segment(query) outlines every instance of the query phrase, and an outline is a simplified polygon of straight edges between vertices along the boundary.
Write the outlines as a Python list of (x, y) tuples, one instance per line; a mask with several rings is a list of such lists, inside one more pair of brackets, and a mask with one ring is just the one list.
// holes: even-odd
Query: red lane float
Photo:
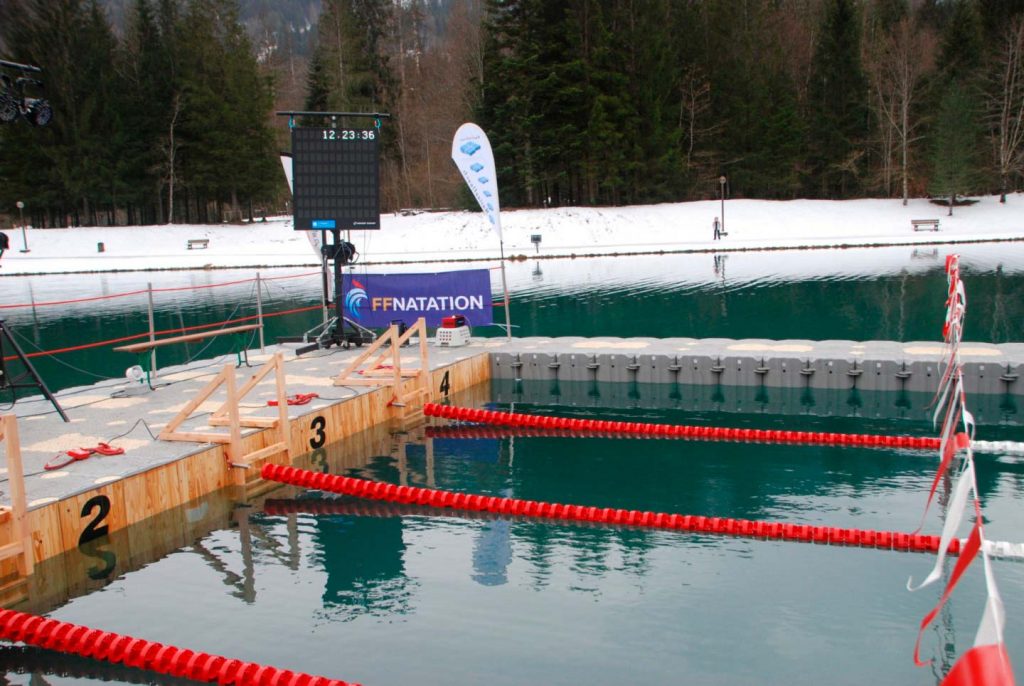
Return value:
[[(934, 437), (893, 436), (800, 431), (657, 424), (543, 416), (425, 403), (423, 413), (428, 416), (504, 426), (636, 435), (663, 438), (684, 438), (702, 440), (748, 441), (796, 444), (846, 445), (865, 447), (939, 450), (941, 439)], [(956, 447), (963, 447), (967, 438), (965, 434), (958, 434)]]
[(305, 674), (176, 647), (11, 610), (0, 610), (0, 638), (23, 643), (47, 649), (188, 679), (240, 686), (359, 686), (349, 682)]
[(617, 432), (579, 431), (574, 430), (495, 426), (464, 424), (437, 426), (428, 425), (424, 427), (425, 436), (429, 438), (494, 439), (500, 439), (513, 437), (534, 438), (638, 438), (659, 439), (659, 436), (631, 434)]
[[(866, 547), (898, 551), (937, 552), (940, 540), (938, 536), (726, 518), (675, 514), (574, 505), (570, 505), (405, 486), (309, 471), (281, 465), (267, 464), (261, 470), (261, 478), (287, 484), (379, 501), (519, 516), (718, 534), (780, 540)], [(959, 541), (954, 539), (948, 549), (952, 555), (959, 551)]]

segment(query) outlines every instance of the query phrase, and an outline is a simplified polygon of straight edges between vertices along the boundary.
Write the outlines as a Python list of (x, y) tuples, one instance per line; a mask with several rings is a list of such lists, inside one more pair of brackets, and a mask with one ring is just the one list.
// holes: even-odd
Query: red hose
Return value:
[[(379, 501), (519, 516), (599, 523), (762, 538), (780, 540), (858, 546), (900, 551), (937, 552), (940, 540), (938, 536), (738, 519), (661, 513), (576, 505), (569, 505), (404, 486), (309, 471), (281, 465), (267, 464), (261, 470), (261, 478), (287, 484)], [(959, 540), (954, 538), (949, 548), (950, 554), (957, 554), (960, 546)]]
[(56, 651), (198, 681), (241, 686), (359, 686), (343, 681), (305, 674), (180, 648), (11, 610), (0, 610), (0, 638), (11, 641), (16, 641)]
[(542, 416), (426, 403), (423, 408), (424, 414), (429, 416), (504, 426), (636, 435), (663, 438), (685, 438), (705, 440), (750, 441), (797, 444), (850, 445), (861, 447), (902, 448), (937, 450), (942, 441), (935, 437), (894, 436), (777, 430), (658, 424)]

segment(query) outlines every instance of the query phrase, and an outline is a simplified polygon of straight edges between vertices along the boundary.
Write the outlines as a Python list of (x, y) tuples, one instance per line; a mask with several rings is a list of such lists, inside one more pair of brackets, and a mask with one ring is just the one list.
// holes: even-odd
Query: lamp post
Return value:
[(21, 228), (23, 240), (23, 249), (20, 250), (21, 253), (26, 253), (30, 252), (27, 243), (27, 239), (23, 211), (25, 204), (20, 200), (16, 202), (16, 206), (19, 210), (21, 224)]
[(720, 191), (721, 213), (721, 230), (723, 234), (726, 232), (725, 216), (724, 209), (724, 201), (725, 185), (727, 181), (725, 174), (719, 176)]

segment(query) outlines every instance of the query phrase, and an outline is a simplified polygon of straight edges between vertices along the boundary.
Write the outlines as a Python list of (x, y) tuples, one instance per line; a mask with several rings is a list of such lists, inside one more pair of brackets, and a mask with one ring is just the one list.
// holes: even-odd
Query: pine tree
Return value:
[(952, 214), (957, 195), (973, 191), (981, 178), (979, 157), (980, 139), (975, 123), (977, 119), (975, 100), (971, 92), (958, 81), (954, 81), (946, 88), (937, 116), (933, 133), (933, 174), (930, 186), (933, 193), (948, 196), (949, 216)]
[(861, 65), (859, 17), (853, 0), (829, 0), (813, 62), (809, 93), (809, 191), (822, 198), (848, 198), (860, 192), (869, 121), (866, 100), (868, 89)]

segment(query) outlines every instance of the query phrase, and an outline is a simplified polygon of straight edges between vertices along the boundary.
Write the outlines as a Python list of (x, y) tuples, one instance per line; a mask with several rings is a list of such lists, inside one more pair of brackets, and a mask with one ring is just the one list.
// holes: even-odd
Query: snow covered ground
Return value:
[[(728, 200), (725, 204), (725, 239), (712, 241), (712, 222), (723, 210), (719, 200), (644, 206), (502, 211), (505, 257), (554, 257), (669, 252), (738, 251), (789, 248), (906, 245), (987, 241), (1024, 241), (1024, 196), (1017, 194), (1001, 205), (996, 197), (984, 197), (974, 206), (955, 208), (953, 217), (946, 217), (946, 209), (919, 198), (905, 207), (897, 200), (813, 201)], [(11, 245), (0, 261), (0, 276), (53, 273), (319, 265), (318, 257), (305, 232), (293, 231), (290, 218), (282, 217), (249, 225), (177, 225), (59, 229), (27, 229), (23, 240), (21, 228), (6, 229)], [(350, 236), (363, 263), (408, 264), (445, 261), (495, 259), (502, 246), (481, 212), (425, 212), (406, 216), (385, 214), (379, 231), (352, 231)], [(940, 231), (913, 231), (911, 219), (936, 218), (942, 221)], [(206, 249), (188, 249), (189, 239), (209, 239)], [(532, 236), (540, 236), (539, 246), (532, 243)]]

